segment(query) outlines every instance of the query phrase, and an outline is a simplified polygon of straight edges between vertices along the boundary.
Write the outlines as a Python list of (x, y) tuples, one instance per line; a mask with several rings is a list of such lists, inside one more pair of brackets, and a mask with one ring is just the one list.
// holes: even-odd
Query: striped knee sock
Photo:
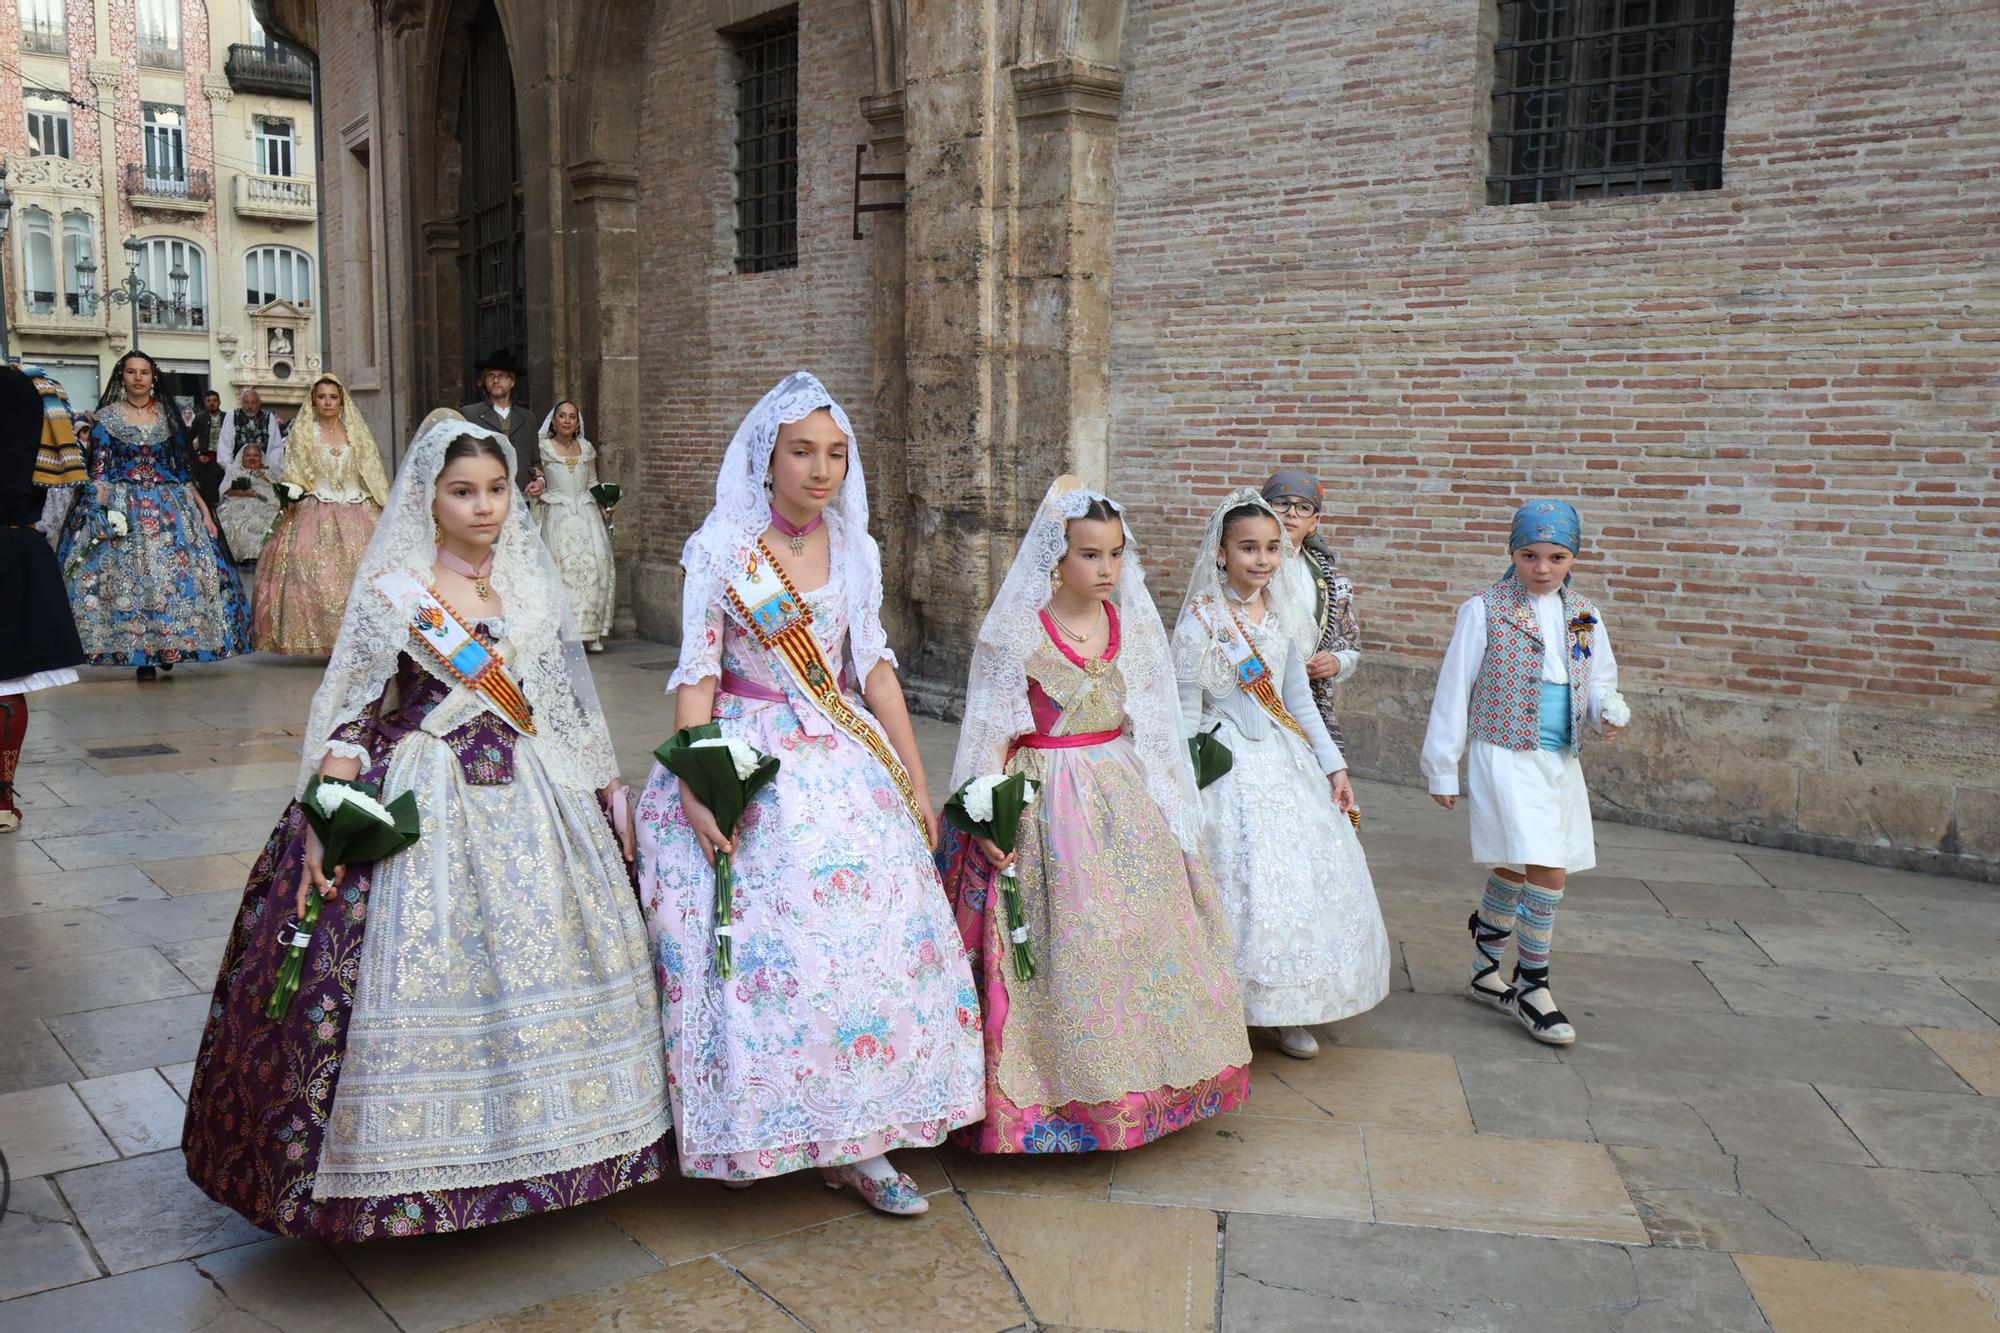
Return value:
[(1563, 890), (1530, 883), (1524, 885), (1519, 899), (1518, 920), (1518, 962), (1523, 969), (1547, 969), (1551, 937), (1556, 913), (1563, 897)]
[(1508, 937), (1512, 933), (1522, 886), (1508, 881), (1495, 873), (1489, 873), (1477, 918), (1485, 934), (1499, 936), (1482, 940), (1475, 934), (1475, 973), (1483, 970), (1489, 965), (1499, 967)]

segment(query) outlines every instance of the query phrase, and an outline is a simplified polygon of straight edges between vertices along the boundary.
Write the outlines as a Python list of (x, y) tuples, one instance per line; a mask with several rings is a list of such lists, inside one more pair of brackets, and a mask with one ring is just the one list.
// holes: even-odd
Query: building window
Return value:
[(52, 314), (56, 308), (57, 290), (53, 220), (47, 212), (37, 208), (27, 208), (21, 214), (23, 289), (29, 311), (35, 314)]
[(291, 177), (293, 173), (295, 143), (293, 124), (290, 120), (264, 117), (254, 119), (255, 163), (257, 174), (278, 177)]
[(182, 64), (180, 0), (138, 0), (136, 22), (140, 65), (153, 68), (180, 69)]
[(60, 97), (30, 91), (25, 94), (27, 136), (32, 156), (49, 156), (67, 158), (71, 157), (71, 112), (68, 103)]
[(252, 248), (246, 255), (246, 282), (248, 303), (255, 308), (277, 299), (303, 307), (311, 307), (314, 292), (312, 262), (310, 256), (294, 248), (278, 246)]
[(26, 52), (63, 55), (66, 51), (66, 34), (64, 0), (18, 0), (22, 50)]
[(1499, 39), (1496, 45), (1488, 203), (1501, 204), (1719, 188), (1733, 22), (1733, 0), (1499, 0)]
[(90, 215), (77, 211), (64, 213), (62, 230), (64, 297), (66, 307), (71, 314), (83, 314), (80, 298), (84, 285), (79, 269), (84, 262), (94, 260), (94, 226)]
[(139, 257), (138, 274), (149, 290), (166, 300), (174, 295), (173, 271), (178, 265), (186, 274), (184, 293), (186, 312), (177, 315), (165, 307), (141, 306), (141, 321), (145, 326), (164, 328), (206, 328), (205, 256), (201, 248), (193, 243), (170, 237), (155, 237), (145, 241)]
[(182, 108), (174, 105), (146, 103), (143, 107), (143, 125), (146, 185), (150, 194), (177, 194), (184, 191), (187, 181)]
[(735, 170), (735, 259), (737, 272), (755, 272), (797, 265), (797, 119), (798, 27), (795, 15), (736, 35), (734, 42), (736, 105)]

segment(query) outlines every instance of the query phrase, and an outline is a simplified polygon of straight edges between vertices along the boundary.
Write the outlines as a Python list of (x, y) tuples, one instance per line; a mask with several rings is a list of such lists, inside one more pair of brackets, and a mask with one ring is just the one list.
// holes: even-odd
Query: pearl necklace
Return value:
[(472, 579), (475, 593), (482, 601), (491, 600), (493, 593), (488, 579), (495, 559), (490, 551), (483, 564), (477, 567), (449, 552), (441, 546), (436, 549), (437, 561), (458, 574)]

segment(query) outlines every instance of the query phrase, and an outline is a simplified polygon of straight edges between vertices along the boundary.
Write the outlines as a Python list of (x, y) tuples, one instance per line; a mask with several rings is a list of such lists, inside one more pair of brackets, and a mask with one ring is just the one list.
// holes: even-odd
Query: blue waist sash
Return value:
[(1539, 708), (1538, 712), (1539, 732), (1538, 744), (1541, 750), (1563, 753), (1572, 748), (1571, 685), (1544, 681), (1540, 685)]

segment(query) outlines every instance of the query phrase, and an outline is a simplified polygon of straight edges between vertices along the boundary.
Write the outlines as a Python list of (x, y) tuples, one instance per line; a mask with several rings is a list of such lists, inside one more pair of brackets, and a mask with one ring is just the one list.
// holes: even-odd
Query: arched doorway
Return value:
[[(481, 358), (504, 351), (526, 362), (526, 273), (522, 181), (513, 74), (501, 21), (492, 0), (487, 0), (472, 19), (460, 101), (459, 136), (461, 159), (459, 218), (460, 297), (465, 372), (471, 377)], [(525, 376), (517, 399), (525, 403), (527, 386)]]

